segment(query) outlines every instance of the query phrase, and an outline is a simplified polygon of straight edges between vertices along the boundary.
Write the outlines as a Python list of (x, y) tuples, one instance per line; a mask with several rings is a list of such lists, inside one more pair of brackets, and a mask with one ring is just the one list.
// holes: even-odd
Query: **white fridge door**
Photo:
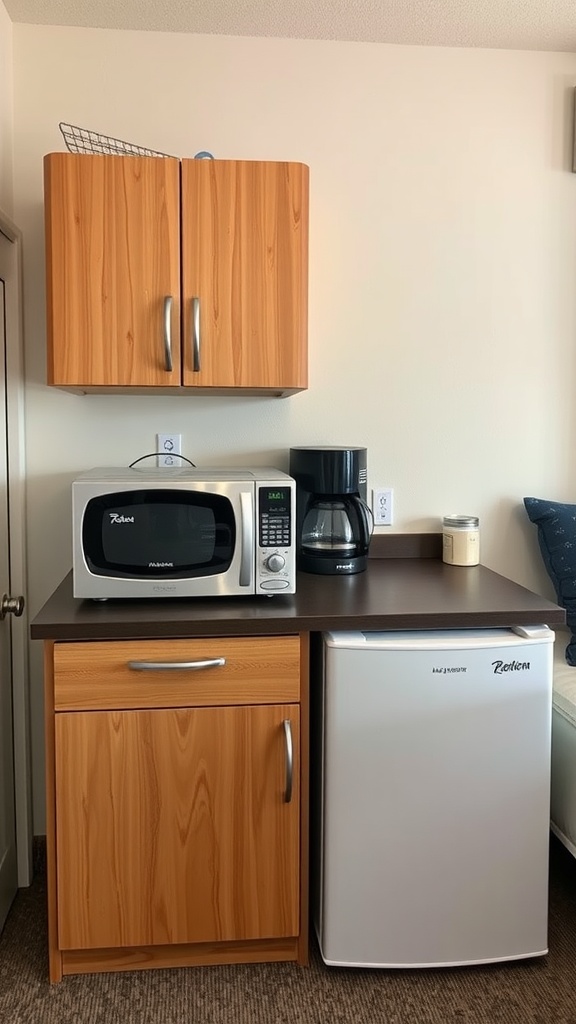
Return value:
[(506, 630), (458, 631), (449, 639), (446, 631), (414, 635), (414, 648), (406, 647), (406, 632), (397, 650), (389, 634), (365, 635), (366, 641), (339, 644), (337, 633), (325, 638), (324, 657), (322, 790), (320, 877), (316, 922), (322, 955), (328, 964), (383, 967), (422, 967), (481, 963), (539, 955), (547, 952), (550, 733), (553, 633), (544, 629), (537, 639), (523, 639)]

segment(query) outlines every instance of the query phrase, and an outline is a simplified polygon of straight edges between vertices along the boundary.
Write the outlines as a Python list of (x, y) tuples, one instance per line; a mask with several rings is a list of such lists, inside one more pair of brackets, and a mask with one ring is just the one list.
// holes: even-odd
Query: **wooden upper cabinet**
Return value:
[(48, 383), (72, 388), (177, 386), (180, 382), (179, 160), (171, 159), (56, 153), (45, 157), (45, 203), (46, 231)]
[(183, 391), (188, 388), (226, 394), (231, 390), (281, 395), (307, 388), (308, 252), (308, 167), (300, 163), (204, 160), (58, 153), (45, 156), (48, 384), (79, 391), (150, 390)]
[(307, 388), (308, 169), (304, 164), (197, 160), (187, 160), (182, 162), (182, 255), (184, 311), (183, 378), (185, 385), (214, 387), (282, 390)]

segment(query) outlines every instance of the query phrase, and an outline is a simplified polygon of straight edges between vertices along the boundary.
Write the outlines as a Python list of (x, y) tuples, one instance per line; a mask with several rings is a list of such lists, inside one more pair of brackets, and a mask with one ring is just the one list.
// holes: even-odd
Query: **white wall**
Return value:
[[(395, 487), (395, 531), (438, 530), (442, 513), (457, 511), (481, 516), (482, 562), (542, 593), (552, 596), (521, 501), (524, 494), (573, 500), (576, 342), (576, 177), (570, 173), (576, 55), (88, 30), (15, 25), (14, 30), (15, 218), (24, 231), (27, 371), (29, 606), (33, 615), (70, 568), (70, 482), (77, 472), (94, 465), (125, 464), (152, 449), (157, 430), (181, 431), (185, 453), (197, 463), (268, 462), (286, 469), (292, 444), (354, 444), (368, 446), (369, 484)], [(207, 148), (220, 158), (302, 160), (311, 168), (310, 283), (310, 389), (290, 399), (77, 397), (45, 387), (42, 180), (42, 155), (65, 147), (57, 125), (62, 120), (183, 157)], [(33, 644), (36, 831), (43, 830), (40, 644)]]
[(0, 0), (0, 209), (12, 219), (13, 211), (13, 174), (12, 170), (14, 129), (13, 116), (13, 32), (12, 23), (3, 4)]

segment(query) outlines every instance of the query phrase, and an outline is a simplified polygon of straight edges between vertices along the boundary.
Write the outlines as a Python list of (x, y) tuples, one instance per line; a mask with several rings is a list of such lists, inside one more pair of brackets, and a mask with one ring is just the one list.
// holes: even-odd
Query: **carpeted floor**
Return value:
[(500, 1024), (576, 1024), (576, 861), (553, 839), (551, 848), (549, 954), (544, 958), (478, 968), (456, 968), (448, 970), (377, 971), (328, 968), (323, 964), (313, 943), (310, 968), (286, 964), (197, 968), (68, 977), (53, 987), (47, 982), (45, 888), (42, 871), (29, 890), (20, 890), (0, 940), (0, 1021), (4, 1024), (256, 1024)]

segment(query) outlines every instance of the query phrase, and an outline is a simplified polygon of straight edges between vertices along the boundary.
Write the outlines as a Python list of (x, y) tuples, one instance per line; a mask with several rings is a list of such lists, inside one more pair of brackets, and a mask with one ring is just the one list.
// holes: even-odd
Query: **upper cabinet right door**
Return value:
[(308, 254), (309, 168), (301, 163), (206, 160), (183, 160), (182, 165), (182, 238), (183, 386), (198, 388), (288, 394), (307, 388)]

